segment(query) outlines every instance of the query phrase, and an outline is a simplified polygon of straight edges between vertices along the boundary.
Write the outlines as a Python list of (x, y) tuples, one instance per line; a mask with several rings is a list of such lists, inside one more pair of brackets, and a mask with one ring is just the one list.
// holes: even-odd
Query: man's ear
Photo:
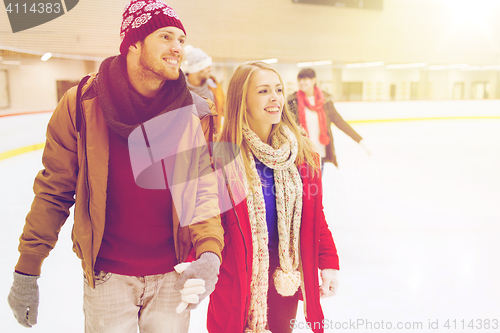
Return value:
[(136, 43), (130, 45), (129, 47), (129, 51), (134, 52), (140, 51), (141, 43), (141, 41), (137, 41)]

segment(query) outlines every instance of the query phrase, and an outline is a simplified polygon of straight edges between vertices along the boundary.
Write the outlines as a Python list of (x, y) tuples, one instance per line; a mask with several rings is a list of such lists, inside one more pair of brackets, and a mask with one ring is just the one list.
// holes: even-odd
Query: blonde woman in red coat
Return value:
[[(207, 323), (209, 332), (273, 333), (292, 332), (299, 299), (303, 299), (306, 318), (315, 333), (324, 332), (322, 322), (324, 318), (319, 298), (334, 295), (338, 285), (337, 273), (339, 264), (336, 248), (324, 215), (322, 203), (322, 189), (319, 157), (311, 141), (305, 137), (294, 121), (286, 106), (282, 79), (274, 68), (262, 62), (253, 62), (238, 66), (230, 81), (227, 96), (225, 119), (219, 141), (233, 144), (241, 149), (237, 159), (240, 163), (223, 169), (222, 175), (231, 194), (234, 207), (225, 212), (222, 216), (226, 245), (222, 254), (223, 260), (217, 285), (210, 298)], [(214, 150), (214, 160), (225, 166), (223, 148)], [(321, 270), (321, 282), (317, 271)]]

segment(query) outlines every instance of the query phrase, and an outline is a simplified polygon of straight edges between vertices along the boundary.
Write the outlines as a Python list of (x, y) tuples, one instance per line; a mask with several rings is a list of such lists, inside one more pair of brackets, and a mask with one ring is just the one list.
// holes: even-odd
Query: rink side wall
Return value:
[(335, 103), (336, 108), (345, 120), (351, 123), (360, 122), (366, 122), (384, 120), (406, 120), (452, 118), (467, 118), (500, 117), (500, 100), (457, 100), (453, 101), (402, 101), (390, 102), (386, 101), (374, 102), (339, 102)]
[[(461, 119), (500, 118), (500, 100), (464, 100), (460, 101), (412, 101), (378, 102), (335, 102), (336, 108), (345, 120), (351, 124), (362, 123), (372, 123), (376, 126), (376, 122), (395, 121), (413, 121), (433, 119)], [(46, 112), (26, 113), (12, 114), (0, 117), (0, 161), (35, 150), (43, 149), (45, 140), (45, 129), (51, 114)]]
[[(333, 96), (334, 101), (353, 101), (360, 102), (383, 101), (446, 101), (489, 100), (500, 98), (500, 71), (473, 71), (451, 70), (436, 71), (425, 69), (410, 69), (392, 70), (384, 67), (359, 69), (339, 68), (332, 66), (315, 67), (318, 86)], [(13, 58), (19, 65), (3, 65), (0, 61), (0, 68), (6, 81), (6, 87), (0, 95), (0, 115), (4, 114), (31, 111), (53, 110), (58, 103), (57, 85), (58, 81), (71, 81), (76, 82), (85, 75), (98, 70), (100, 62), (90, 61), (52, 58), (45, 62), (37, 58)], [(285, 94), (288, 96), (297, 90), (297, 74), (300, 69), (295, 64), (277, 63), (272, 65), (277, 69), (282, 77), (285, 87)], [(239, 63), (231, 62), (219, 62), (212, 65), (212, 73), (226, 90), (230, 78)], [(357, 86), (356, 92), (351, 91), (353, 86)]]
[(37, 58), (13, 58), (5, 60), (19, 61), (19, 65), (2, 65), (0, 62), (0, 70), (7, 71), (7, 92), (8, 103), (0, 103), (0, 105), (8, 104), (7, 108), (0, 108), (0, 115), (4, 114), (21, 112), (54, 110), (58, 102), (57, 89), (57, 81), (78, 81), (87, 73), (96, 71), (98, 63), (92, 61), (88, 61), (65, 59), (50, 59), (44, 62)]

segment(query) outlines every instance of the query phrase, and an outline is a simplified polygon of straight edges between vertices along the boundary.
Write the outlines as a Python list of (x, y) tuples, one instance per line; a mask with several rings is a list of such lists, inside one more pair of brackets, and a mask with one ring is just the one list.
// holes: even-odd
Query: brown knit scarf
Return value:
[(138, 93), (129, 82), (128, 77), (125, 58), (122, 55), (106, 58), (102, 63), (99, 69), (97, 83), (97, 92), (102, 111), (108, 125), (122, 142), (126, 142), (130, 133), (137, 127), (149, 120), (161, 114), (189, 105), (193, 104), (192, 98), (187, 87), (184, 75), (181, 71), (178, 80), (166, 81), (161, 89), (154, 98), (147, 98)]
[(258, 176), (253, 155), (259, 160), (274, 171), (277, 211), (278, 215), (279, 251), (280, 266), (274, 272), (273, 277), (276, 289), (282, 296), (289, 296), (294, 295), (301, 283), (301, 276), (298, 270), (300, 260), (299, 247), (299, 240), (302, 209), (302, 181), (295, 163), (298, 151), (298, 144), (295, 136), (286, 125), (283, 125), (283, 133), (274, 134), (271, 146), (262, 142), (258, 137), (249, 127), (245, 125), (243, 131), (245, 141), (250, 148), (249, 157), (252, 169), (256, 177), (252, 187), (246, 180), (245, 187), (252, 236), (253, 256), (250, 307), (247, 316), (247, 326), (244, 333), (259, 333), (270, 332), (266, 330), (267, 320), (267, 293), (269, 285), (268, 277), (269, 265), (268, 234), (264, 199), (261, 182)]

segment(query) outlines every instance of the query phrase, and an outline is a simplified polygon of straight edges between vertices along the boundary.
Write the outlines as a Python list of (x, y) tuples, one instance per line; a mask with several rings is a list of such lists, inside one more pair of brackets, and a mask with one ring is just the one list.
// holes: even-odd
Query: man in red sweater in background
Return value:
[[(180, 148), (205, 146), (208, 132), (210, 119), (217, 112), (189, 91), (180, 67), (184, 55), (185, 29), (174, 10), (159, 0), (133, 0), (125, 8), (121, 29), (120, 55), (104, 59), (97, 74), (92, 74), (86, 83), (81, 85), (81, 100), (75, 87), (68, 91), (58, 105), (48, 125), (46, 145), (43, 154), (44, 169), (37, 175), (34, 186), (35, 198), (28, 214), (19, 247), (20, 257), (15, 268), (14, 281), (8, 300), (18, 322), (26, 328), (36, 324), (39, 294), (37, 282), (43, 261), (55, 245), (59, 231), (69, 215), (69, 208), (75, 203), (73, 235), (74, 251), (81, 260), (85, 276), (84, 298), (85, 332), (137, 332), (137, 326), (141, 332), (188, 332), (189, 310), (176, 314), (176, 308), (183, 300), (180, 291), (188, 279), (196, 279), (205, 285), (199, 286), (187, 309), (192, 310), (215, 288), (223, 244), (223, 231), (218, 213), (217, 189), (206, 150)], [(186, 260), (190, 255), (196, 258), (181, 275), (173, 267)], [(182, 158), (175, 158), (171, 151), (184, 151)], [(77, 101), (81, 101), (81, 115), (77, 109)]]

